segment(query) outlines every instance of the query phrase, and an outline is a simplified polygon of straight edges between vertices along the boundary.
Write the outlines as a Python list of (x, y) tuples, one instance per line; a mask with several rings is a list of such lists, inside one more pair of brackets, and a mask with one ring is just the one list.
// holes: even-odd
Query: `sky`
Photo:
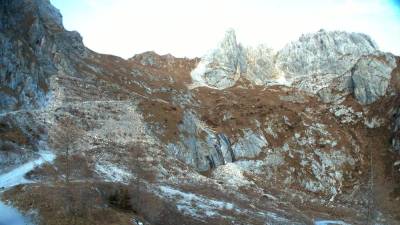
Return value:
[(295, 41), (304, 33), (316, 32), (321, 29), (330, 30), (339, 30), (364, 33), (372, 37), (377, 43), (381, 50), (400, 55), (400, 0), (281, 0), (277, 1), (269, 0), (51, 0), (52, 4), (58, 8), (63, 15), (63, 22), (66, 29), (78, 31), (82, 36), (85, 45), (96, 52), (115, 55), (125, 58), (129, 58), (136, 54), (148, 51), (154, 51), (160, 54), (170, 53), (178, 57), (200, 57), (215, 46), (229, 28), (235, 29), (238, 41), (247, 46), (255, 46), (263, 43), (277, 51), (290, 41)]

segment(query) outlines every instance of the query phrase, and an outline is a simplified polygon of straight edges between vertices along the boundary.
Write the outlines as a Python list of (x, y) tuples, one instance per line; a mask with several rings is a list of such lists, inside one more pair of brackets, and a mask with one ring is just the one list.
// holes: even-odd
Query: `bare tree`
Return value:
[(65, 200), (65, 207), (67, 215), (71, 219), (70, 224), (76, 224), (79, 208), (77, 208), (77, 202), (75, 202), (81, 198), (74, 197), (74, 193), (78, 194), (82, 192), (73, 187), (75, 186), (71, 184), (71, 172), (73, 169), (71, 166), (71, 155), (73, 154), (73, 150), (77, 140), (82, 136), (83, 132), (79, 127), (72, 117), (68, 115), (56, 116), (56, 124), (50, 129), (49, 136), (49, 143), (50, 147), (59, 152), (63, 156), (64, 160), (63, 159), (64, 180)]
[(61, 153), (64, 158), (65, 173), (65, 177), (64, 181), (68, 184), (70, 183), (71, 175), (71, 156), (73, 152), (74, 145), (78, 138), (82, 136), (83, 132), (77, 125), (75, 121), (71, 117), (65, 116), (56, 117), (57, 122), (52, 128), (49, 133), (49, 143), (51, 147)]

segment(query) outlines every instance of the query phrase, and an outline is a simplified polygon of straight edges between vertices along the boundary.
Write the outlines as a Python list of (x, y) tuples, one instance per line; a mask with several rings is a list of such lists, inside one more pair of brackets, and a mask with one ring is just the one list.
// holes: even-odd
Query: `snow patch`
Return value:
[(106, 181), (124, 183), (124, 184), (128, 184), (130, 179), (132, 178), (132, 174), (124, 169), (113, 164), (112, 163), (103, 161), (104, 162), (97, 162), (95, 166), (95, 170), (100, 176), (104, 177)]
[[(36, 159), (30, 162), (28, 162), (6, 173), (0, 175), (0, 188), (10, 188), (20, 184), (31, 183), (32, 181), (26, 179), (24, 176), (35, 168), (47, 162), (52, 162), (55, 158), (54, 153), (47, 151), (39, 151), (39, 158)], [(11, 206), (7, 205), (0, 201), (0, 224), (15, 225), (28, 225), (32, 224), (28, 218), (19, 213), (17, 209)]]
[[(279, 76), (276, 80), (272, 80), (273, 83), (278, 85), (282, 85), (290, 87), (292, 85), (292, 81), (287, 80), (285, 76), (281, 75), (283, 76)], [(277, 69), (276, 65), (275, 66)]]
[(351, 225), (349, 224), (339, 220), (317, 220), (319, 221), (315, 221), (314, 224), (315, 225)]
[(192, 193), (186, 193), (168, 186), (160, 186), (160, 190), (162, 195), (170, 199), (176, 199), (176, 206), (178, 210), (185, 214), (200, 218), (205, 217), (211, 217), (220, 216), (217, 210), (237, 210), (234, 204), (226, 202), (201, 197)]
[(24, 178), (25, 174), (37, 167), (47, 162), (52, 162), (55, 158), (55, 157), (54, 153), (47, 151), (40, 151), (39, 154), (39, 158), (30, 162), (28, 162), (4, 174), (0, 175), (0, 188), (9, 188), (17, 185), (27, 183), (32, 182)]

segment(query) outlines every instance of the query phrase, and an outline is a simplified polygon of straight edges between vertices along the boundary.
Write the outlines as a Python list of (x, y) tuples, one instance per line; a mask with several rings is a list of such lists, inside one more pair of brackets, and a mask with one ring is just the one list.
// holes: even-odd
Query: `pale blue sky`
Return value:
[(98, 52), (117, 55), (126, 58), (145, 51), (153, 50), (161, 54), (169, 53), (181, 57), (186, 56), (191, 57), (200, 56), (215, 45), (229, 27), (236, 30), (238, 40), (245, 45), (251, 45), (264, 44), (278, 50), (290, 41), (295, 40), (303, 33), (314, 32), (322, 28), (329, 30), (340, 30), (360, 32), (370, 35), (378, 44), (382, 50), (392, 52), (400, 56), (400, 0), (284, 0), (275, 1), (263, 0), (50, 0), (62, 12), (65, 27), (69, 30), (77, 30), (83, 37), (85, 45)]

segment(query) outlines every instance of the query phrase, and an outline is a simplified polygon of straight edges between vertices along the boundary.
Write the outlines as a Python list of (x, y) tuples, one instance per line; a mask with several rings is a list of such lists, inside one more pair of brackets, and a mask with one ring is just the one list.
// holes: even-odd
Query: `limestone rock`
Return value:
[(25, 0), (18, 0), (14, 1), (6, 0), (1, 2), (0, 9), (0, 42), (2, 47), (0, 49), (0, 99), (6, 99), (1, 102), (9, 102), (0, 111), (4, 112), (21, 109), (31, 109), (44, 107), (48, 103), (50, 96), (49, 89), (49, 77), (55, 75), (61, 70), (70, 75), (78, 74), (71, 61), (79, 59), (86, 51), (80, 35), (76, 32), (69, 32), (64, 29), (62, 23), (62, 17), (59, 11), (51, 5), (49, 0), (42, 1), (38, 0), (31, 1)]
[(244, 51), (241, 45), (237, 43), (235, 34), (234, 30), (228, 30), (225, 35), (224, 39), (220, 42), (217, 48), (202, 58), (202, 59), (195, 70), (193, 70), (191, 74), (193, 82), (196, 84), (209, 86), (213, 88), (222, 89), (232, 87), (236, 82), (239, 78), (241, 73), (243, 73), (246, 69), (246, 64), (245, 60)]
[(385, 95), (390, 82), (392, 70), (396, 67), (396, 62), (394, 57), (390, 54), (382, 54), (377, 55), (373, 55), (362, 57), (357, 63), (352, 70), (352, 80), (354, 88), (354, 96), (360, 103), (365, 104), (369, 104), (375, 102), (379, 98)]
[(358, 33), (350, 33), (338, 31), (330, 31), (321, 30), (318, 32), (301, 36), (298, 40), (290, 43), (277, 53), (277, 67), (281, 69), (285, 74), (286, 79), (291, 80), (293, 86), (312, 93), (319, 95), (324, 102), (336, 102), (353, 91), (351, 76), (351, 69), (363, 55), (373, 54), (378, 48), (376, 44), (366, 35)]
[(267, 85), (281, 84), (291, 86), (318, 95), (325, 103), (338, 102), (348, 95), (353, 93), (357, 100), (362, 104), (370, 104), (385, 94), (390, 78), (391, 72), (395, 66), (394, 57), (389, 54), (381, 53), (373, 40), (365, 34), (321, 30), (317, 32), (301, 36), (298, 40), (290, 43), (277, 53), (263, 45), (254, 48), (252, 47), (243, 48), (238, 44), (233, 30), (229, 30), (217, 49), (202, 58), (196, 69), (192, 71), (192, 79), (195, 84), (208, 86), (213, 88), (222, 89), (234, 86), (240, 77), (255, 85)]
[(322, 75), (331, 74), (342, 75), (351, 69), (358, 59), (363, 55), (371, 54), (377, 50), (377, 45), (366, 35), (358, 33), (350, 33), (339, 31), (329, 31), (321, 30), (316, 33), (307, 34), (300, 37), (298, 41), (291, 42), (278, 52), (277, 59), (278, 67), (284, 71), (289, 77), (308, 76), (317, 74)]
[(275, 66), (275, 52), (271, 49), (264, 45), (260, 45), (254, 48), (252, 47), (246, 47), (246, 56), (247, 68), (246, 72), (244, 76), (247, 80), (256, 85), (264, 85), (277, 82), (277, 80), (281, 78), (281, 74), (279, 70)]
[(259, 134), (250, 130), (245, 130), (244, 133), (243, 137), (240, 137), (238, 141), (232, 146), (233, 151), (236, 158), (252, 158), (256, 157), (261, 153), (262, 149), (268, 145), (268, 143), (264, 136), (261, 134)]
[[(227, 162), (231, 162), (234, 157), (230, 153), (230, 141), (223, 135), (217, 135), (211, 130), (200, 120), (197, 117), (193, 112), (185, 112), (183, 119), (183, 123), (179, 126), (180, 132), (180, 142), (173, 144), (169, 144), (167, 149), (171, 155), (173, 155), (179, 159), (201, 171), (206, 171), (208, 170), (224, 164)], [(205, 137), (204, 139), (198, 137), (201, 132)]]
[[(80, 134), (68, 143), (73, 157), (71, 177), (78, 191), (89, 182), (91, 187), (84, 201), (93, 203), (88, 209), (111, 209), (108, 195), (125, 185), (141, 198), (140, 214), (152, 224), (223, 224), (227, 223), (272, 224), (314, 224), (318, 218), (325, 219), (340, 215), (346, 223), (363, 224), (368, 203), (363, 185), (370, 177), (369, 158), (374, 152), (374, 183), (379, 189), (373, 189), (368, 195), (380, 194), (373, 214), (382, 212), (387, 224), (399, 224), (388, 220), (399, 214), (395, 202), (389, 201), (394, 184), (384, 182), (397, 176), (385, 168), (398, 160), (396, 155), (389, 153), (379, 156), (388, 148), (387, 141), (392, 139), (394, 148), (400, 148), (400, 116), (398, 90), (394, 81), (399, 74), (394, 73), (392, 55), (378, 52), (375, 44), (365, 35), (323, 31), (304, 36), (277, 53), (267, 47), (244, 48), (237, 42), (233, 31), (229, 31), (219, 47), (203, 58), (192, 74), (194, 82), (214, 88), (189, 89), (191, 71), (196, 67), (197, 59), (179, 59), (170, 55), (160, 56), (152, 52), (140, 54), (128, 60), (114, 56), (99, 54), (86, 49), (78, 32), (66, 32), (62, 27), (60, 14), (46, 0), (3, 0), (0, 5), (0, 153), (0, 174), (33, 159), (36, 150), (53, 147), (59, 158), (63, 156), (64, 147), (58, 147), (50, 142), (65, 139), (68, 133)], [(56, 201), (49, 201), (49, 205), (37, 204), (48, 198), (46, 190), (52, 190), (52, 199), (63, 199), (63, 191), (53, 184), (64, 180), (63, 157), (44, 168), (37, 168), (26, 178), (39, 183), (14, 189), (18, 201), (33, 197), (29, 210), (37, 211), (45, 222), (54, 215), (40, 214), (42, 207), (60, 209)], [(361, 107), (353, 97), (336, 104), (352, 93), (362, 104), (377, 103)], [(390, 119), (394, 124), (393, 133), (383, 132)], [(298, 89), (317, 94), (325, 102), (336, 102), (325, 105), (314, 96)], [(132, 218), (132, 211), (118, 211), (123, 217)], [(270, 84), (287, 84), (295, 88), (278, 86), (267, 88)], [(74, 126), (65, 126), (63, 118), (71, 121)], [(381, 204), (395, 211), (387, 211)], [(382, 101), (375, 101), (383, 95)], [(36, 189), (41, 186), (49, 189)]]

